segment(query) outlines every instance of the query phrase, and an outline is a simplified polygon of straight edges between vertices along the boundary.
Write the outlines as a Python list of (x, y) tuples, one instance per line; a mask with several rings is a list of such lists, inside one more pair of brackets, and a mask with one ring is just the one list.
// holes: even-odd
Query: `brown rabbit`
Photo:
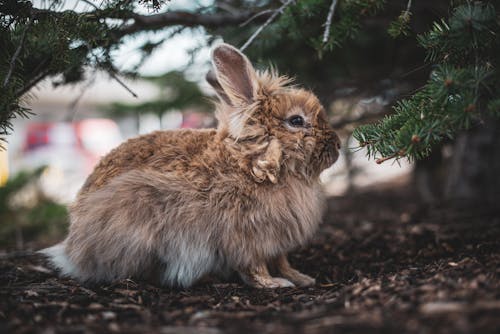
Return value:
[[(334, 163), (338, 156), (339, 140), (328, 124), (325, 112), (315, 95), (308, 91), (288, 86), (291, 80), (269, 72), (256, 72), (247, 58), (232, 46), (223, 43), (213, 50), (212, 56), (215, 72), (207, 74), (207, 79), (217, 92), (221, 101), (217, 104), (218, 129), (159, 131), (129, 140), (104, 157), (86, 181), (70, 211), (69, 235), (62, 243), (42, 251), (63, 274), (84, 281), (100, 282), (130, 277), (158, 278), (163, 285), (188, 287), (206, 275), (236, 270), (247, 284), (261, 288), (271, 288), (313, 285), (314, 279), (293, 269), (287, 261), (286, 254), (309, 241), (320, 221), (323, 207), (323, 197), (319, 182), (319, 173)], [(279, 276), (271, 277), (268, 268)]]

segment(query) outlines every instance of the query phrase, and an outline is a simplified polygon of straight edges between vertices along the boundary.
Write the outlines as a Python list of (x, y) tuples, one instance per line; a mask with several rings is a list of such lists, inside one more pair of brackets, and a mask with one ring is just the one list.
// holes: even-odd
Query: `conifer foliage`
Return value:
[(353, 134), (355, 138), (368, 149), (368, 154), (373, 157), (379, 157), (376, 162), (380, 163), (389, 159), (406, 157), (410, 160), (419, 159), (427, 156), (434, 145), (446, 138), (453, 138), (459, 130), (467, 129), (492, 117), (500, 116), (500, 77), (498, 69), (500, 62), (500, 29), (498, 12), (494, 5), (486, 1), (470, 1), (454, 7), (449, 20), (443, 20), (435, 23), (430, 31), (418, 37), (418, 42), (427, 52), (426, 60), (433, 68), (427, 84), (410, 97), (399, 101), (394, 107), (394, 112), (377, 123), (358, 127)]
[(69, 84), (83, 80), (85, 66), (106, 70), (111, 73), (116, 73), (110, 53), (120, 45), (119, 31), (121, 22), (111, 22), (105, 18), (117, 16), (130, 11), (133, 7), (129, 1), (105, 1), (103, 8), (80, 14), (71, 10), (62, 10), (65, 2), (59, 0), (47, 1), (48, 7), (44, 9), (35, 8), (30, 0), (1, 0), (0, 5), (0, 94), (0, 138), (12, 130), (10, 121), (17, 116), (28, 116), (29, 110), (21, 100), (26, 98), (26, 93), (43, 79), (50, 76), (59, 76), (53, 81), (54, 85)]

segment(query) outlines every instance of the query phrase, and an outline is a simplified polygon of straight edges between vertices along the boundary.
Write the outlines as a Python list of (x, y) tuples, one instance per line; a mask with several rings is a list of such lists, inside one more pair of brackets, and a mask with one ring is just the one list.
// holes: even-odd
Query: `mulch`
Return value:
[(408, 192), (400, 190), (368, 192), (330, 199), (324, 223), (310, 246), (291, 254), (290, 260), (298, 269), (317, 278), (317, 285), (310, 288), (292, 288), (273, 290), (258, 290), (246, 287), (236, 277), (228, 282), (206, 283), (185, 290), (164, 288), (130, 280), (97, 286), (83, 286), (72, 280), (58, 278), (42, 258), (29, 252), (5, 253), (0, 256), (0, 333), (85, 333), (106, 332), (141, 333), (151, 332), (170, 333), (346, 333), (435, 333), (500, 333), (500, 213), (496, 208), (466, 208), (424, 207)]

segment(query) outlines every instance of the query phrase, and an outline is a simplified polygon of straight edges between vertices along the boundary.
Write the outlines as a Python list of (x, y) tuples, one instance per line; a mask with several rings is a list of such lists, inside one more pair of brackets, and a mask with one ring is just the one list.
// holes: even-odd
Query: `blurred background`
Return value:
[[(298, 84), (313, 90), (323, 103), (342, 141), (342, 151), (338, 162), (321, 175), (328, 196), (344, 196), (354, 191), (383, 184), (388, 188), (404, 185), (412, 187), (419, 198), (430, 203), (444, 196), (445, 171), (454, 152), (454, 142), (446, 141), (435, 147), (432, 155), (422, 162), (411, 164), (404, 159), (377, 164), (367, 158), (367, 150), (351, 134), (360, 125), (376, 121), (389, 113), (396, 100), (413, 95), (426, 82), (433, 67), (425, 62), (426, 51), (415, 42), (415, 37), (431, 28), (433, 23), (449, 14), (450, 1), (366, 1), (340, 2), (336, 9), (336, 1), (191, 1), (183, 0), (161, 1), (30, 1), (28, 10), (34, 15), (45, 15), (49, 11), (68, 14), (100, 11), (108, 16), (97, 22), (109, 29), (111, 42), (95, 41), (80, 20), (60, 23), (67, 34), (77, 34), (67, 45), (64, 69), (56, 62), (46, 65), (49, 70), (31, 86), (21, 102), (30, 108), (30, 116), (11, 118), (12, 130), (5, 137), (5, 150), (0, 152), (0, 249), (23, 249), (44, 246), (62, 238), (67, 228), (66, 208), (101, 157), (127, 139), (156, 130), (216, 127), (212, 103), (215, 94), (204, 79), (209, 67), (210, 48), (223, 41), (241, 47), (258, 68), (276, 67), (280, 73), (295, 77)], [(36, 57), (41, 51), (31, 43), (22, 49), (26, 57)], [(70, 53), (83, 45), (89, 49), (83, 55)], [(58, 55), (47, 41), (47, 53), (54, 57)], [(21, 29), (15, 36), (24, 43), (24, 35)], [(328, 24), (328, 16), (335, 18), (332, 27)], [(16, 53), (16, 44), (12, 43), (11, 54)], [(10, 9), (3, 5), (4, 14)], [(48, 34), (56, 31), (53, 25)]]

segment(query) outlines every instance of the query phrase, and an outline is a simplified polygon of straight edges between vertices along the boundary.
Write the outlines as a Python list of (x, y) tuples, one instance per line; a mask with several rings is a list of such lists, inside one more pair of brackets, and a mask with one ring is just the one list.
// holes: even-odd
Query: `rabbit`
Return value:
[(338, 136), (329, 126), (324, 108), (312, 92), (291, 85), (292, 80), (273, 71), (256, 71), (246, 56), (233, 46), (222, 43), (212, 50), (213, 69), (207, 75), (207, 80), (215, 90), (220, 100), (216, 104), (217, 129), (190, 129), (158, 131), (128, 140), (103, 157), (85, 183), (69, 208), (70, 225), (67, 238), (60, 244), (41, 251), (63, 275), (85, 282), (111, 282), (122, 278), (154, 279), (164, 286), (187, 288), (206, 277), (236, 271), (244, 283), (257, 288), (276, 288), (314, 285), (316, 280), (292, 268), (287, 259), (287, 253), (304, 245), (311, 239), (321, 220), (324, 201), (318, 174), (337, 160), (340, 143)]

